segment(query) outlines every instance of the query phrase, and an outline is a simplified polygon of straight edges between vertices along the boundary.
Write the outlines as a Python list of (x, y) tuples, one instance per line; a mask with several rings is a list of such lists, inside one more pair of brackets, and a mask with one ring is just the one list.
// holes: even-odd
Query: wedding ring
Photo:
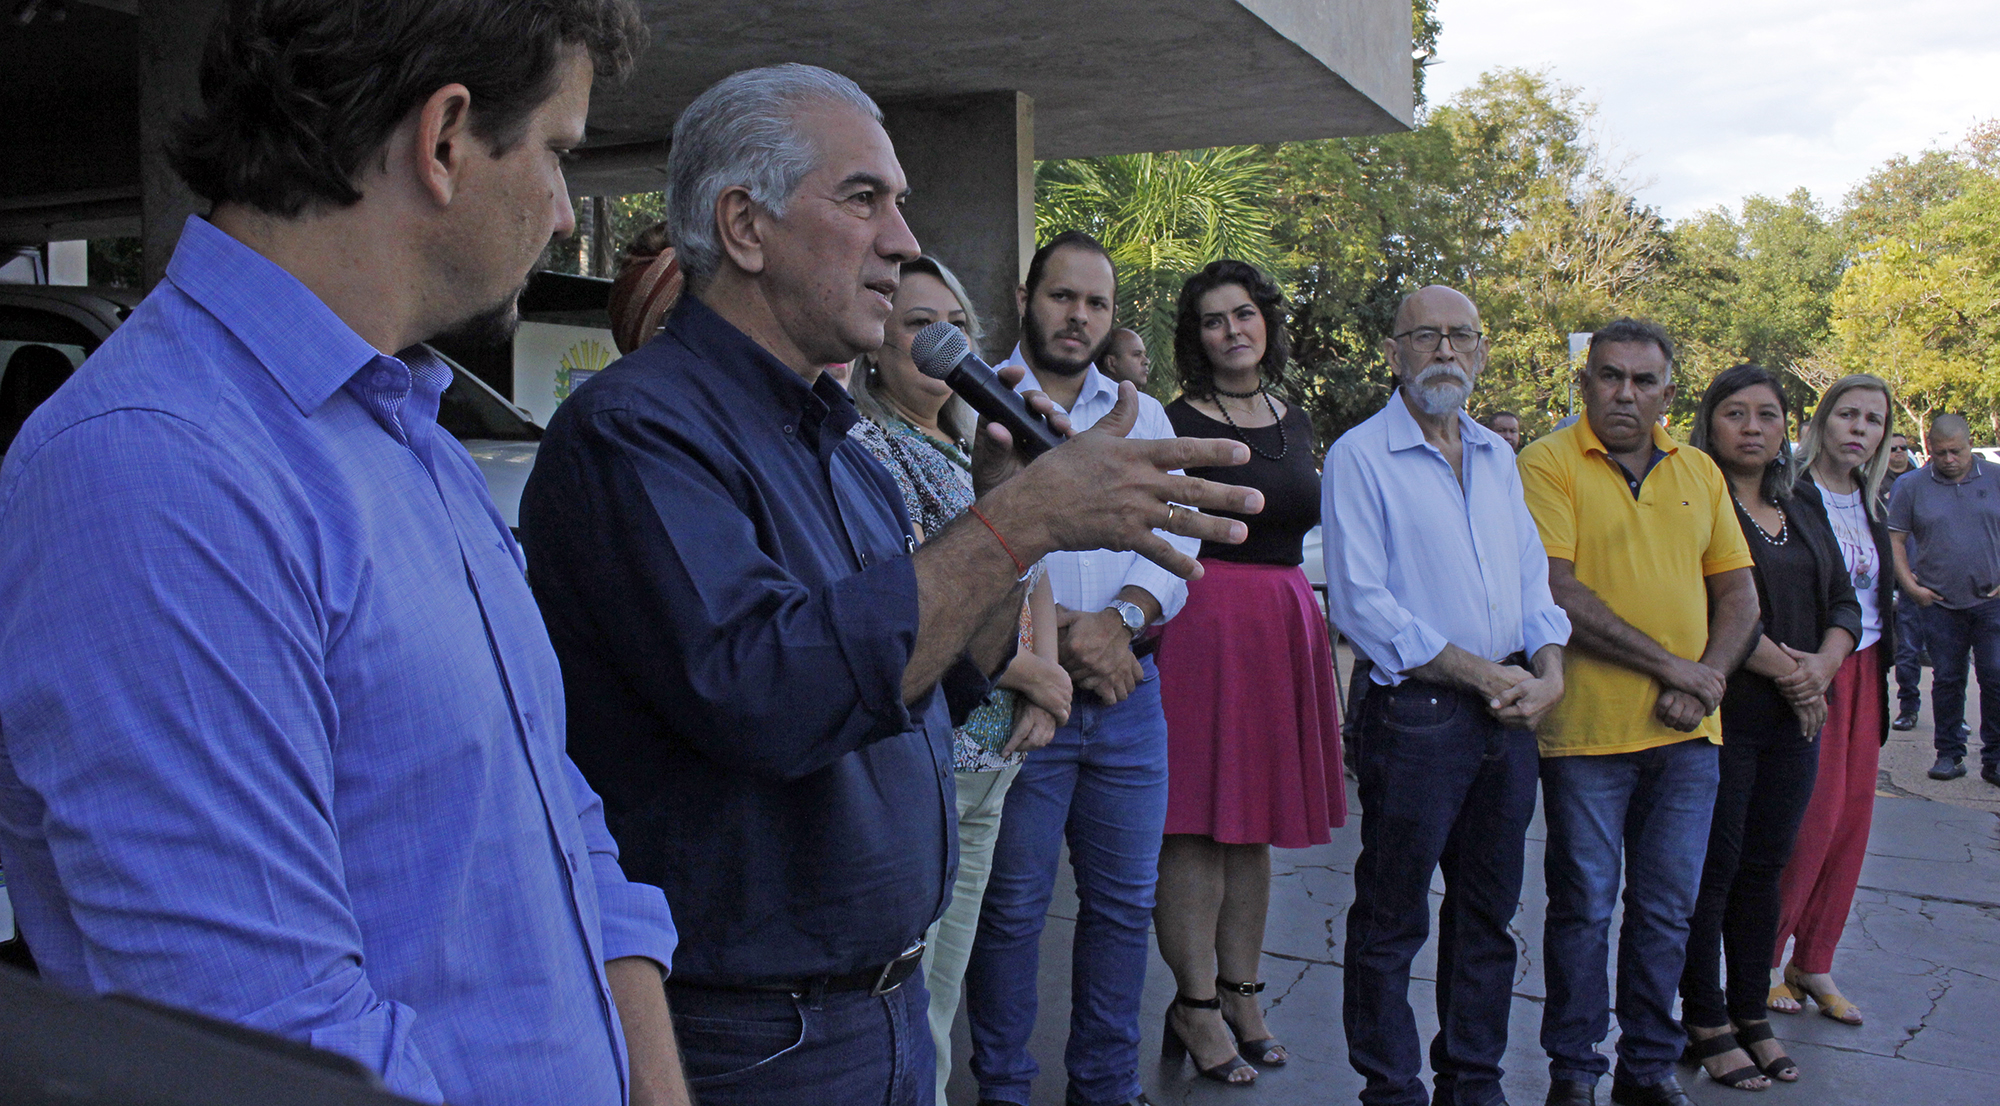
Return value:
[(1169, 502), (1165, 528), (1171, 528), (1175, 521), (1177, 513), (1183, 509), (1182, 505), (1177, 503)]

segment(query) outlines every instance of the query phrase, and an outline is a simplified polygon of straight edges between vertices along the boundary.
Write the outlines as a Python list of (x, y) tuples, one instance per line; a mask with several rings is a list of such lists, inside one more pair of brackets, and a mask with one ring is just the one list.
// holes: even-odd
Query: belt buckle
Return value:
[(899, 966), (921, 957), (926, 948), (926, 941), (920, 937), (893, 960), (884, 965), (869, 993), (871, 997), (878, 997), (891, 992), (902, 985), (907, 979), (907, 975), (892, 983), (889, 978)]

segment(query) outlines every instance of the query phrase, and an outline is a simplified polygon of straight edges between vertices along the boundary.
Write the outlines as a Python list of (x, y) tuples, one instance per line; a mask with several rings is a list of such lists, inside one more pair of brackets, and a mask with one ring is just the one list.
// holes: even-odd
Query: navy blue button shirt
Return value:
[(857, 971), (893, 959), (942, 912), (956, 858), (950, 721), (942, 693), (905, 708), (900, 683), (917, 635), (918, 607), (907, 520), (893, 478), (846, 432), (858, 417), (843, 388), (826, 376), (812, 386), (692, 296), (685, 297), (658, 338), (584, 383), (553, 417), (521, 504), (531, 580), (564, 670), (572, 757), (602, 796), (628, 875), (663, 886), (676, 911), (675, 979), (731, 985)]

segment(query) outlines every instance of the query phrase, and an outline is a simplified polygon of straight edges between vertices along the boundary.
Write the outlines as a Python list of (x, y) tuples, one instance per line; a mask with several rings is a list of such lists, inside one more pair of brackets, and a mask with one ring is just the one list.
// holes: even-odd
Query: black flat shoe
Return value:
[(1892, 723), (1892, 729), (1899, 731), (1909, 731), (1914, 729), (1920, 720), (1917, 711), (1906, 711), (1897, 715)]
[[(1237, 1040), (1239, 1053), (1252, 1063), (1272, 1067), (1283, 1066), (1288, 1060), (1284, 1045), (1277, 1038), (1246, 1039), (1237, 1032), (1233, 1024), (1228, 1027)], [(1253, 997), (1265, 990), (1266, 984), (1262, 981), (1250, 983), (1228, 981), (1219, 976), (1215, 980), (1218, 988), (1248, 997)], [(1278, 1052), (1277, 1056), (1273, 1059), (1272, 1052)]]
[(1594, 1091), (1595, 1083), (1559, 1079), (1553, 1081), (1545, 1101), (1545, 1106), (1596, 1106)]
[(1620, 1083), (1614, 1078), (1610, 1098), (1614, 1106), (1694, 1106), (1674, 1075), (1668, 1074), (1661, 1083), (1639, 1084)]
[[(1762, 1042), (1775, 1040), (1775, 1035), (1769, 1020), (1738, 1024), (1734, 1035), (1737, 1042), (1744, 1047), (1754, 1063), (1757, 1063), (1755, 1052), (1749, 1046)], [(1774, 1080), (1785, 1082), (1795, 1082), (1799, 1077), (1799, 1070), (1795, 1062), (1787, 1055), (1781, 1052), (1768, 1062), (1759, 1063), (1758, 1067), (1764, 1075)]]
[[(1681, 1057), (1683, 1063), (1702, 1067), (1713, 1081), (1734, 1089), (1759, 1092), (1769, 1088), (1768, 1074), (1757, 1065), (1733, 1033), (1725, 1031), (1709, 1037), (1697, 1039), (1691, 1035)], [(1704, 1061), (1741, 1050), (1751, 1062), (1721, 1073), (1708, 1069)], [(1771, 1036), (1768, 1021), (1763, 1023), (1766, 1037)]]
[[(1247, 1086), (1255, 1082), (1258, 1073), (1256, 1068), (1239, 1055), (1232, 1054), (1229, 1058), (1208, 1067), (1201, 1067), (1172, 1021), (1173, 1016), (1172, 1005), (1204, 1010), (1220, 1010), (1220, 1000), (1216, 998), (1201, 1000), (1178, 994), (1167, 1012), (1162, 1034), (1162, 1060), (1175, 1063), (1188, 1056), (1201, 1076), (1231, 1086)], [(1246, 1073), (1248, 1078), (1235, 1078), (1241, 1073)]]
[(1944, 754), (1938, 757), (1932, 768), (1926, 774), (1933, 780), (1951, 780), (1963, 777), (1967, 773), (1962, 758)]

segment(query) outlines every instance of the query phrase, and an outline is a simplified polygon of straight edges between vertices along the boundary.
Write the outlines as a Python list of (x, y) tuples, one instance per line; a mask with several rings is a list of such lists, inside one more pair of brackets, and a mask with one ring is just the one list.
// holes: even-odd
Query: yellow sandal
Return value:
[(1785, 981), (1788, 989), (1796, 996), (1810, 998), (1817, 1006), (1820, 1014), (1844, 1024), (1858, 1026), (1863, 1024), (1863, 1017), (1859, 1008), (1836, 989), (1815, 992), (1804, 980), (1804, 973), (1800, 972), (1795, 964), (1788, 962), (1785, 969)]
[(1785, 980), (1781, 969), (1773, 968), (1772, 973), (1773, 981), (1767, 996), (1767, 1008), (1783, 1014), (1793, 1015), (1803, 1012), (1803, 1002), (1807, 996), (1803, 991), (1796, 990)]

